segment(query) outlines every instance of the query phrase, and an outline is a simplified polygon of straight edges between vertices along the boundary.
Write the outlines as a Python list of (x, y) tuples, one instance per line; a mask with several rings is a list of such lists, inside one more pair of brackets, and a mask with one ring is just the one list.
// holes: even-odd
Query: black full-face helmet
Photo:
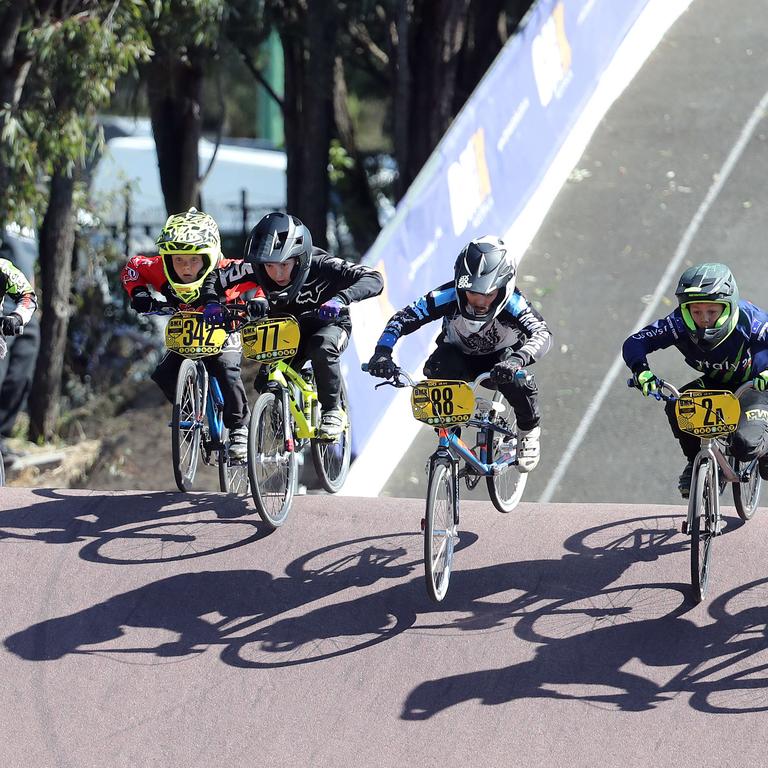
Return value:
[[(308, 276), (312, 252), (312, 239), (309, 230), (298, 218), (285, 213), (273, 212), (263, 217), (252, 230), (245, 245), (244, 259), (253, 265), (256, 278), (272, 304), (287, 304), (295, 300)], [(291, 258), (296, 258), (296, 264), (291, 274), (290, 284), (280, 287), (268, 277), (264, 264), (276, 264), (285, 262)]]
[[(468, 322), (469, 328), (474, 332), (478, 332), (493, 321), (503, 309), (515, 287), (515, 268), (503, 241), (498, 237), (486, 235), (467, 244), (458, 256), (455, 265), (455, 285), (458, 303), (462, 315)], [(479, 315), (467, 300), (467, 291), (486, 295), (491, 293), (498, 289), (498, 293), (485, 314)]]
[[(730, 270), (726, 265), (718, 263), (706, 263), (689, 268), (682, 274), (675, 293), (688, 334), (692, 341), (705, 350), (713, 349), (728, 337), (736, 327), (739, 315), (739, 291), (735, 280)], [(721, 312), (714, 326), (708, 329), (698, 328), (690, 312), (690, 305), (695, 303), (713, 303), (721, 306)]]

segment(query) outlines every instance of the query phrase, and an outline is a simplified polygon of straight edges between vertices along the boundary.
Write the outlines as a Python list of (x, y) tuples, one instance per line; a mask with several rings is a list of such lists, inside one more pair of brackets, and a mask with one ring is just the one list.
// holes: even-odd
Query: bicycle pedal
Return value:
[(681, 532), (684, 534), (688, 534), (688, 524), (686, 519), (682, 523), (681, 528)]
[(426, 520), (425, 518), (421, 518), (420, 524), (420, 528), (422, 532), (424, 532), (426, 527)]

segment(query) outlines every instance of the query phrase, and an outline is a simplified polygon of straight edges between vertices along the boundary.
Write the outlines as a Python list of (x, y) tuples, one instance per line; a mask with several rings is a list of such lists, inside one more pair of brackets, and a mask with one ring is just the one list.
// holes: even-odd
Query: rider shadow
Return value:
[[(267, 528), (245, 518), (254, 512), (244, 497), (210, 493), (147, 492), (135, 494), (93, 493), (86, 495), (72, 495), (54, 490), (35, 489), (33, 494), (47, 500), (16, 510), (11, 510), (0, 513), (0, 541), (57, 544), (88, 542), (81, 553), (84, 559), (95, 562), (117, 562), (113, 559), (99, 557), (99, 549), (106, 540), (128, 539), (133, 535), (137, 543), (152, 536), (159, 542), (168, 532), (153, 532), (152, 528), (179, 524), (174, 519), (183, 518), (188, 526), (194, 522), (199, 525), (240, 521), (248, 526), (247, 535), (237, 544), (227, 545), (226, 549), (252, 541), (268, 534)], [(191, 547), (186, 557), (210, 553), (210, 550), (198, 551)], [(124, 529), (138, 523), (148, 523), (138, 529)], [(142, 562), (140, 555), (122, 562)], [(150, 558), (145, 562), (153, 562), (156, 558)]]
[[(664, 616), (635, 621), (625, 621), (624, 608), (608, 605), (597, 616), (593, 608), (583, 604), (568, 608), (565, 602), (527, 614), (514, 628), (517, 635), (540, 643), (532, 660), (493, 669), (444, 677), (417, 685), (404, 703), (401, 719), (422, 721), (460, 703), (477, 699), (484, 705), (503, 704), (518, 700), (541, 698), (578, 701), (626, 712), (643, 712), (688, 693), (691, 708), (710, 713), (768, 711), (768, 666), (757, 656), (765, 651), (768, 607), (749, 608), (701, 627), (683, 617), (688, 609), (680, 602)], [(560, 630), (581, 613), (585, 630), (560, 637), (546, 637), (535, 626), (549, 621), (560, 612)], [(684, 585), (654, 584), (648, 587), (684, 593)]]
[[(111, 598), (73, 614), (47, 620), (7, 637), (5, 648), (25, 660), (50, 661), (71, 654), (114, 656), (152, 654), (159, 658), (188, 656), (204, 652), (208, 647), (220, 647), (223, 662), (245, 668), (281, 667), (334, 657), (360, 649), (395, 636), (413, 622), (408, 612), (402, 617), (387, 604), (387, 591), (370, 593), (339, 604), (310, 606), (317, 599), (323, 600), (349, 585), (347, 578), (323, 580), (321, 589), (307, 590), (306, 583), (287, 577), (274, 578), (266, 571), (242, 570), (183, 574), (163, 579)], [(160, 629), (163, 642), (155, 642)], [(168, 641), (169, 632), (176, 638)]]

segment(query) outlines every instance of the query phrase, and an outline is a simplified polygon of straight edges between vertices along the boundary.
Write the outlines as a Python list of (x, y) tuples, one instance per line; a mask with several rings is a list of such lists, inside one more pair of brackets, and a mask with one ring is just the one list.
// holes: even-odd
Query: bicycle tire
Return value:
[(328, 493), (336, 493), (341, 489), (348, 475), (351, 458), (352, 444), (351, 416), (349, 409), (349, 401), (345, 384), (342, 379), (341, 388), (341, 406), (346, 414), (346, 428), (336, 441), (311, 440), (311, 452), (316, 472), (323, 487)]
[(695, 483), (691, 490), (691, 498), (694, 505), (694, 512), (691, 525), (691, 578), (694, 602), (699, 603), (704, 599), (709, 582), (712, 540), (716, 534), (716, 524), (714, 512), (714, 490), (712, 482), (712, 472), (708, 460), (700, 463), (696, 472)]
[(456, 501), (451, 466), (448, 462), (438, 461), (432, 466), (427, 493), (426, 512), (424, 531), (424, 557), (426, 588), (429, 596), (435, 602), (441, 602), (447, 593), (452, 569), (453, 554), (457, 537), (455, 518)]
[[(188, 359), (182, 362), (177, 379), (176, 395), (172, 411), (172, 458), (175, 481), (180, 491), (187, 492), (193, 489), (200, 452), (203, 406), (203, 396), (199, 371), (196, 361)], [(192, 423), (192, 427), (183, 427), (180, 425)]]
[(296, 479), (297, 463), (295, 450), (285, 451), (284, 438), (284, 414), (282, 400), (279, 393), (269, 391), (259, 396), (252, 410), (249, 431), (248, 458), (247, 462), (251, 496), (262, 520), (273, 530), (283, 525), (291, 509)]
[[(528, 473), (520, 473), (513, 465), (509, 465), (498, 474), (486, 478), (489, 497), (495, 508), (503, 513), (509, 513), (517, 506), (523, 494), (527, 481)], [(489, 429), (487, 437), (488, 452), (487, 457), (487, 463), (492, 463), (496, 455), (498, 444), (505, 436)], [(511, 406), (498, 390), (493, 397), (493, 403), (502, 403), (505, 407), (505, 412), (510, 415), (506, 420), (507, 425), (510, 430), (516, 430), (516, 420)]]
[(247, 461), (233, 460), (229, 457), (228, 445), (228, 431), (225, 426), (222, 433), (222, 447), (217, 450), (217, 458), (220, 490), (224, 493), (237, 496), (247, 496), (250, 492), (250, 486)]
[[(762, 482), (757, 465), (754, 468), (748, 481), (744, 483), (733, 483), (733, 494), (734, 504), (740, 518), (745, 521), (749, 521), (754, 515), (757, 509), (758, 505)], [(731, 465), (735, 472), (740, 475), (742, 466), (747, 464), (747, 462), (740, 462), (731, 456)]]

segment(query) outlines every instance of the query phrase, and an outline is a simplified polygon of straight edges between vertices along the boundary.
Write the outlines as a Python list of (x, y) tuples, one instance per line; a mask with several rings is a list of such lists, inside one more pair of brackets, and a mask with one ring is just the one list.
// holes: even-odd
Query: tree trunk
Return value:
[(330, 5), (324, 0), (308, 0), (302, 26), (306, 49), (287, 27), (281, 33), (285, 54), (285, 104), (297, 103), (296, 114), (286, 108), (285, 117), (286, 150), (289, 159), (288, 178), (288, 211), (297, 216), (309, 227), (315, 243), (320, 247), (327, 246), (327, 213), (329, 206), (328, 157), (333, 124), (334, 63), (338, 25), (338, 13), (334, 5)]
[(158, 51), (149, 66), (148, 93), (152, 126), (157, 150), (161, 186), (168, 215), (185, 211), (191, 206), (200, 204), (198, 147), (202, 126), (201, 103), (203, 79), (203, 68), (194, 51), (190, 50), (189, 60), (182, 61), (167, 52)]
[(364, 159), (357, 146), (354, 128), (348, 107), (349, 100), (342, 59), (337, 57), (335, 67), (334, 110), (337, 135), (355, 165), (346, 171), (342, 180), (336, 184), (340, 193), (342, 210), (357, 252), (353, 258), (357, 260), (365, 253), (375, 240), (380, 229), (378, 221), (377, 207), (371, 191), (364, 165)]
[(453, 104), (459, 53), (462, 47), (466, 30), (466, 17), (471, 0), (416, 0), (412, 27), (412, 36), (409, 43), (412, 78), (408, 147), (408, 161), (405, 169), (400, 169), (406, 188), (410, 185), (450, 125), (453, 118)]
[(60, 403), (60, 393), (70, 311), (70, 298), (72, 278), (72, 256), (74, 244), (75, 225), (73, 211), (73, 199), (74, 179), (59, 168), (51, 177), (49, 203), (40, 232), (40, 282), (42, 302), (41, 341), (33, 385), (29, 396), (30, 418), (30, 437), (33, 441), (48, 440), (56, 434)]

